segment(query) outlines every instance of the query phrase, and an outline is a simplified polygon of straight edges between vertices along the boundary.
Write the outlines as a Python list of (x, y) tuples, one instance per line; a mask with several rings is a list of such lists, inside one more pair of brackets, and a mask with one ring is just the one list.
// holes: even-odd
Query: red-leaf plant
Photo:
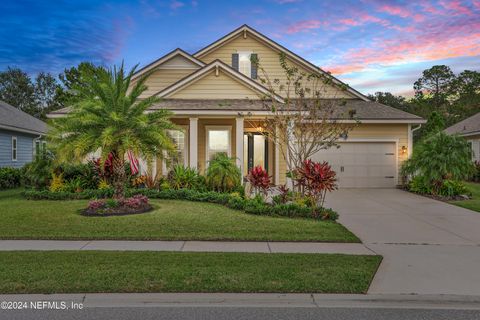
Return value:
[(267, 171), (260, 166), (257, 166), (250, 170), (249, 174), (247, 176), (247, 180), (252, 186), (255, 191), (256, 194), (259, 194), (260, 192), (265, 196), (266, 196), (271, 184), (271, 179), (268, 175)]
[(321, 163), (319, 162), (314, 162), (310, 160), (306, 160), (301, 167), (296, 170), (296, 183), (300, 186), (302, 190), (305, 190), (305, 194), (310, 200), (312, 206), (315, 212), (318, 205), (323, 206), (325, 200), (326, 192), (330, 192), (337, 189), (336, 178), (336, 173), (332, 170), (330, 165), (326, 162)]

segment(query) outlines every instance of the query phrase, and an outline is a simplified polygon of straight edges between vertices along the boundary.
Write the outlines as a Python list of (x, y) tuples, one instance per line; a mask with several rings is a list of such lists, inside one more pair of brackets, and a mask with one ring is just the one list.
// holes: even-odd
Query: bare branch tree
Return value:
[[(334, 83), (332, 76), (318, 72), (306, 73), (295, 66), (289, 64), (285, 55), (281, 53), (279, 59), (286, 80), (282, 81), (277, 78), (272, 79), (259, 60), (252, 59), (252, 64), (256, 65), (260, 82), (268, 88), (269, 94), (260, 97), (264, 109), (270, 113), (262, 119), (262, 133), (278, 147), (282, 155), (286, 159), (288, 172), (291, 176), (297, 168), (301, 167), (302, 163), (321, 150), (333, 147), (338, 147), (338, 139), (347, 137), (348, 133), (355, 127), (358, 122), (355, 118), (355, 110), (346, 110), (346, 100), (342, 97), (348, 88), (346, 85)], [(283, 99), (283, 103), (278, 101)]]

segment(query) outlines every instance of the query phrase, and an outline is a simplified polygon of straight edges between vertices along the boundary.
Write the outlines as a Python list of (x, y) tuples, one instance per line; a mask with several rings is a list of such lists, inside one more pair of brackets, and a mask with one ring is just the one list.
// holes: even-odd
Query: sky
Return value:
[(413, 0), (407, 1), (353, 0), (244, 0), (240, 1), (176, 0), (56, 1), (1, 0), (0, 5), (0, 71), (16, 66), (32, 75), (42, 71), (57, 75), (65, 69), (86, 61), (109, 66), (123, 62), (129, 67), (145, 65), (177, 47), (193, 53), (243, 24), (247, 24), (366, 94), (385, 91), (408, 96), (413, 92), (413, 82), (421, 76), (422, 71), (434, 65), (447, 64), (457, 73), (466, 70), (480, 70), (480, 0)]

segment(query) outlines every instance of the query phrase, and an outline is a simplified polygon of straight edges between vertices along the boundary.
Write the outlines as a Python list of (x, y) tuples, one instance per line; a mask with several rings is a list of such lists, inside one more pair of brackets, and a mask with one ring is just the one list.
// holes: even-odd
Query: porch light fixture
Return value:
[(406, 146), (402, 146), (401, 149), (402, 154), (406, 154), (407, 152), (407, 147)]

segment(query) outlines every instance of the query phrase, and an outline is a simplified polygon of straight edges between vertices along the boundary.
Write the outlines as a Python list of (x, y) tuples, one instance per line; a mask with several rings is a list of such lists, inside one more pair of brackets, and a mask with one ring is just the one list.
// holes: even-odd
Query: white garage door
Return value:
[(396, 144), (393, 142), (345, 142), (340, 144), (340, 148), (332, 148), (320, 151), (311, 158), (315, 161), (327, 161), (337, 173), (338, 185), (342, 188), (388, 188), (395, 187), (396, 183)]

